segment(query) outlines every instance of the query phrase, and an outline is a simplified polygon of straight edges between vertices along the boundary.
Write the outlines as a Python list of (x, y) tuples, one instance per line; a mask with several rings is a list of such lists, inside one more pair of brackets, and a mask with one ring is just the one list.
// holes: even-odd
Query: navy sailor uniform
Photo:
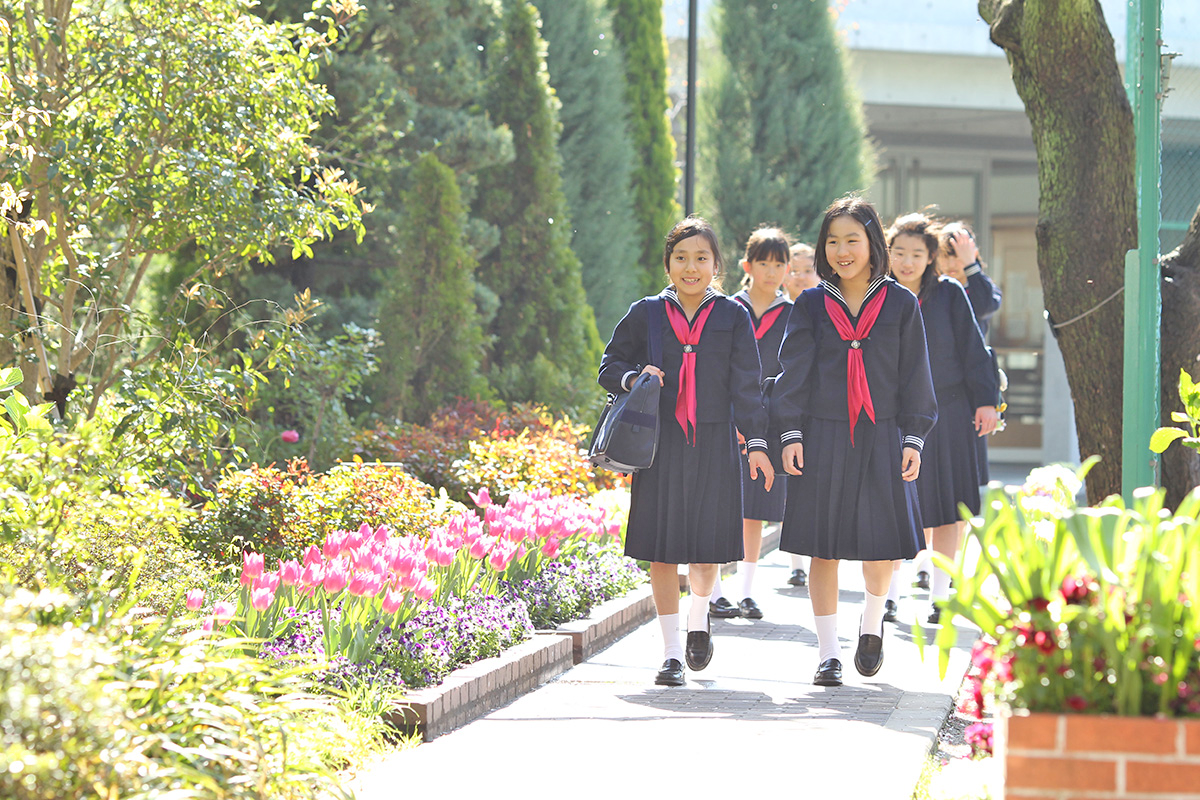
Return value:
[[(995, 282), (983, 271), (980, 263), (977, 258), (972, 264), (966, 267), (965, 272), (967, 279), (966, 292), (982, 335), (986, 338), (989, 328), (989, 319), (999, 310), (1002, 299), (1002, 292)], [(978, 467), (980, 485), (986, 485), (989, 479), (988, 460), (988, 437), (981, 437), (977, 443)], [(994, 402), (994, 398), (988, 402)]]
[[(742, 431), (749, 449), (765, 452), (767, 421), (761, 394), (758, 352), (750, 316), (741, 305), (710, 288), (690, 324), (693, 331), (705, 308), (712, 305), (695, 351), (696, 427), (693, 446), (675, 416), (683, 349), (665, 313), (661, 314), (664, 384), (660, 400), (660, 442), (653, 466), (634, 474), (624, 553), (632, 558), (665, 563), (726, 563), (743, 558), (742, 522), (741, 455), (735, 432)], [(656, 295), (635, 302), (617, 325), (605, 351), (599, 371), (599, 384), (609, 392), (625, 391), (630, 377), (639, 373), (646, 364), (648, 345), (648, 303), (669, 302), (682, 310), (673, 286)]]
[(923, 524), (930, 528), (953, 523), (960, 519), (959, 504), (965, 504), (974, 516), (980, 509), (979, 445), (982, 441), (974, 427), (975, 408), (994, 404), (997, 390), (995, 374), (973, 311), (961, 284), (944, 275), (922, 292), (921, 303), (931, 371), (938, 407), (938, 421), (926, 439), (917, 487)]
[[(733, 296), (734, 300), (742, 304), (750, 315), (757, 337), (765, 320), (769, 324), (757, 339), (759, 360), (761, 364), (761, 378), (776, 376), (780, 371), (778, 353), (792, 305), (786, 294), (779, 292), (760, 318), (755, 315), (752, 302), (747, 291), (743, 290)], [(770, 492), (766, 491), (761, 476), (756, 480), (751, 480), (748, 462), (743, 460), (741, 464), (744, 519), (772, 522), (781, 522), (783, 518), (787, 481), (780, 476), (774, 483)]]
[[(782, 371), (772, 394), (772, 407), (784, 446), (796, 441), (804, 443), (804, 474), (790, 477), (780, 546), (784, 551), (826, 559), (891, 560), (913, 558), (922, 546), (922, 526), (915, 484), (902, 479), (902, 447), (909, 446), (921, 450), (938, 414), (931, 376), (920, 308), (914, 295), (887, 276), (872, 280), (859, 312), (864, 314), (879, 291), (887, 290), (871, 330), (863, 340), (843, 341), (825, 305), (828, 297), (856, 324), (837, 286), (828, 280), (802, 293), (794, 305), (779, 353)], [(860, 351), (875, 416), (873, 424), (865, 410), (859, 413), (851, 442), (847, 389), (848, 352), (852, 347)]]

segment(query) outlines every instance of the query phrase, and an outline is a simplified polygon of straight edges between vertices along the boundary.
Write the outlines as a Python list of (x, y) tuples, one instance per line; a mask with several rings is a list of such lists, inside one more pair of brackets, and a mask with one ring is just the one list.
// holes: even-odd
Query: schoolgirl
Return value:
[[(718, 565), (742, 559), (741, 451), (736, 433), (744, 433), (750, 476), (770, 488), (774, 478), (766, 450), (766, 419), (759, 382), (760, 368), (752, 323), (745, 308), (711, 287), (722, 263), (712, 226), (699, 217), (688, 217), (673, 227), (665, 240), (664, 265), (670, 284), (661, 294), (636, 301), (615, 328), (600, 365), (599, 382), (609, 392), (627, 390), (636, 376), (646, 371), (658, 377), (662, 385), (659, 447), (653, 466), (634, 474), (624, 553), (632, 558), (650, 561), (651, 586), (664, 639), (664, 662), (655, 679), (660, 686), (684, 684), (684, 660), (692, 670), (704, 670), (713, 655), (708, 609)], [(678, 564), (688, 564), (692, 595), (685, 646), (679, 632)], [(658, 319), (662, 344), (662, 364), (648, 364), (649, 319)]]
[(785, 470), (794, 477), (789, 479), (781, 546), (785, 551), (810, 555), (809, 589), (819, 647), (819, 664), (813, 683), (832, 687), (842, 684), (841, 652), (837, 634), (838, 568), (840, 559), (861, 560), (867, 595), (853, 663), (863, 676), (876, 675), (883, 662), (883, 612), (895, 560), (914, 557), (920, 548), (921, 523), (915, 487), (925, 438), (938, 418), (920, 309), (914, 296), (887, 276), (887, 249), (877, 212), (867, 201), (850, 195), (835, 202), (825, 212), (818, 237), (816, 265), (823, 282), (800, 295), (793, 308), (780, 350), (781, 373), (774, 388), (772, 411), (780, 430)]
[[(965, 523), (960, 520), (960, 503), (977, 515), (980, 509), (977, 442), (993, 431), (997, 423), (995, 374), (965, 290), (955, 279), (938, 274), (939, 235), (935, 221), (920, 212), (899, 217), (887, 231), (892, 275), (901, 285), (917, 295), (921, 308), (938, 411), (938, 421), (926, 438), (921, 471), (916, 484), (927, 546), (951, 559), (956, 556)], [(949, 598), (949, 574), (935, 567), (931, 579), (929, 624), (940, 622), (939, 602)], [(899, 582), (894, 579), (887, 612), (895, 614), (894, 596)]]
[(1002, 300), (1002, 291), (985, 271), (973, 233), (965, 223), (960, 221), (950, 223), (942, 227), (939, 238), (940, 256), (938, 260), (939, 272), (957, 280), (965, 289), (981, 332), (986, 339), (990, 318), (999, 310)]
[[(790, 259), (790, 244), (786, 234), (774, 227), (760, 227), (749, 236), (741, 264), (744, 275), (741, 290), (732, 298), (746, 308), (752, 320), (763, 378), (779, 373), (778, 352), (792, 302), (781, 289)], [(762, 543), (763, 522), (782, 522), (786, 481), (777, 481), (769, 491), (749, 476), (748, 464), (743, 463), (742, 476), (744, 557), (738, 564), (736, 580), (727, 583), (737, 586), (732, 595), (738, 600), (736, 605), (726, 598), (719, 572), (713, 592), (714, 600), (710, 606), (710, 615), (723, 618), (738, 617), (760, 620), (764, 615), (751, 594)]]

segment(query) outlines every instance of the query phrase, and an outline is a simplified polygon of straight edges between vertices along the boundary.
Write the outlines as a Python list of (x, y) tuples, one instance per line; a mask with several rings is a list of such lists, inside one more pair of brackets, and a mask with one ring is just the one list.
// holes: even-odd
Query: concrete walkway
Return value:
[(566, 797), (691, 798), (745, 800), (766, 789), (773, 796), (849, 800), (909, 800), (964, 674), (975, 631), (963, 626), (946, 680), (938, 680), (937, 650), (927, 646), (924, 662), (912, 637), (911, 620), (928, 612), (927, 594), (905, 597), (901, 603), (902, 625), (887, 625), (884, 668), (872, 679), (859, 677), (852, 664), (863, 597), (861, 570), (856, 563), (842, 564), (840, 622), (846, 685), (832, 689), (811, 685), (818, 659), (807, 590), (787, 587), (788, 555), (777, 551), (761, 559), (754, 596), (766, 614), (764, 620), (713, 620), (715, 658), (704, 672), (689, 672), (685, 687), (658, 687), (652, 682), (663, 657), (658, 623), (649, 623), (601, 653), (509, 705), (418, 748), (393, 755), (361, 776), (355, 787), (361, 800), (413, 797)]

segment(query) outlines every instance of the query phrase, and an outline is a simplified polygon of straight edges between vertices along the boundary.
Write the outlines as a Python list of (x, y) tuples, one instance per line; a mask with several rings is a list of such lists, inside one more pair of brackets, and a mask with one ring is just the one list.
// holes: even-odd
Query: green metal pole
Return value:
[(1148, 448), (1150, 436), (1159, 424), (1160, 396), (1160, 335), (1161, 301), (1158, 263), (1160, 211), (1161, 129), (1161, 0), (1129, 0), (1127, 19), (1126, 86), (1133, 111), (1136, 154), (1135, 178), (1138, 202), (1137, 250), (1128, 251), (1125, 262), (1122, 491), (1128, 503), (1137, 487), (1157, 485), (1157, 458)]

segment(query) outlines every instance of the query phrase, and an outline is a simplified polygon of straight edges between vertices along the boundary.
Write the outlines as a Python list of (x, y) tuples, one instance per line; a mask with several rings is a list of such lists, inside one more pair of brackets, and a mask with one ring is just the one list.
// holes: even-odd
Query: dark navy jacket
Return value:
[[(783, 445), (801, 441), (805, 419), (811, 417), (848, 422), (847, 383), (847, 354), (851, 343), (841, 339), (825, 307), (825, 296), (831, 296), (846, 312), (852, 324), (856, 322), (835, 284), (824, 280), (818, 286), (804, 291), (794, 303), (780, 351), (782, 371), (772, 394), (772, 406)], [(887, 295), (868, 338), (860, 344), (876, 420), (895, 418), (905, 445), (921, 449), (937, 418), (937, 407), (929, 365), (923, 320), (916, 296), (889, 277), (879, 277), (871, 283), (862, 307), (886, 285)]]
[[(764, 313), (764, 317), (778, 307), (785, 306), (762, 337), (757, 340), (759, 357), (761, 364), (761, 377), (765, 378), (777, 375), (780, 370), (778, 353), (790, 313), (791, 300), (785, 294), (779, 293)], [(746, 290), (742, 290), (733, 296), (734, 300), (742, 304), (750, 315), (755, 331), (762, 319), (754, 314), (753, 305)]]
[(999, 287), (982, 270), (981, 266), (976, 262), (966, 268), (967, 283), (966, 292), (981, 332), (985, 337), (988, 330), (990, 317), (998, 311), (1002, 300), (1002, 293)]
[(921, 308), (934, 387), (938, 393), (964, 389), (973, 409), (995, 403), (997, 395), (996, 374), (968, 299), (961, 285), (952, 278), (943, 276), (921, 295)]
[[(710, 289), (697, 313), (709, 304), (713, 305), (696, 350), (697, 424), (733, 422), (746, 438), (748, 448), (765, 451), (767, 422), (760, 386), (760, 364), (750, 316), (739, 303)], [(617, 393), (628, 390), (628, 376), (639, 373), (648, 361), (648, 303), (669, 302), (681, 309), (673, 286), (656, 296), (644, 298), (634, 303), (616, 327), (602, 359), (599, 372), (599, 383), (608, 392)], [(675, 409), (683, 351), (664, 310), (661, 315), (663, 363), (658, 365), (666, 374), (660, 400), (660, 421), (675, 424)]]

